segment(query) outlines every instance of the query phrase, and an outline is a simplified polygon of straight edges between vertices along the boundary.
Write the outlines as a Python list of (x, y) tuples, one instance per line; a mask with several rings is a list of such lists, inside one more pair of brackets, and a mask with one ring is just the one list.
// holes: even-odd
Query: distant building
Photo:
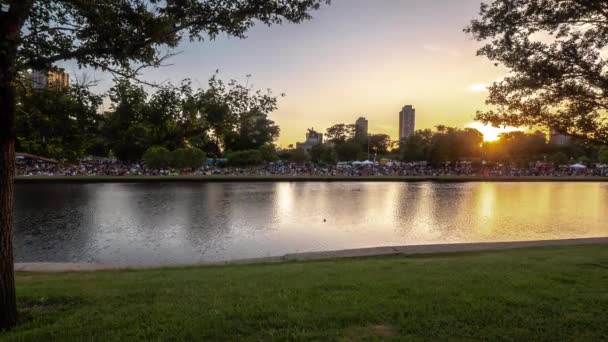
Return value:
[(35, 70), (29, 73), (29, 77), (31, 81), (32, 89), (43, 89), (64, 90), (68, 88), (70, 84), (69, 74), (62, 69), (58, 69), (54, 70), (43, 71)]
[(355, 139), (359, 141), (362, 140), (366, 139), (368, 135), (368, 120), (363, 117), (359, 117), (355, 123)]
[(302, 143), (297, 143), (296, 146), (297, 149), (302, 149), (308, 152), (312, 147), (323, 143), (323, 134), (315, 131), (314, 128), (310, 128), (312, 129), (308, 129), (308, 131), (306, 134), (306, 141)]
[(550, 131), (549, 144), (559, 146), (561, 146), (569, 144), (571, 139), (568, 135), (561, 133), (556, 130), (552, 128)]
[(411, 105), (405, 105), (399, 114), (399, 140), (410, 137), (414, 133), (415, 129), (415, 108)]

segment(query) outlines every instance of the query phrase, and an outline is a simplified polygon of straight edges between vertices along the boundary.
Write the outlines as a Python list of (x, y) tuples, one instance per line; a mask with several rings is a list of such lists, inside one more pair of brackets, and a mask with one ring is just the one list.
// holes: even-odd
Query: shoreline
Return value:
[(302, 261), (361, 258), (387, 256), (440, 255), (448, 255), (453, 253), (485, 252), (538, 247), (549, 247), (595, 245), (608, 245), (608, 237), (568, 239), (496, 242), (464, 243), (390, 246), (350, 249), (316, 252), (291, 253), (279, 256), (245, 259), (239, 259), (227, 261), (187, 264), (169, 264), (131, 265), (93, 263), (59, 263), (47, 262), (15, 263), (15, 272), (50, 273), (103, 271), (118, 270), (137, 270), (173, 268), (232, 265), (245, 265)]
[(524, 176), (520, 177), (504, 176), (379, 176), (306, 176), (272, 175), (266, 176), (244, 175), (225, 176), (221, 175), (197, 175), (193, 176), (16, 176), (14, 180), (16, 184), (53, 184), (104, 183), (171, 183), (175, 182), (190, 183), (258, 182), (456, 182), (575, 182), (608, 182), (608, 177), (592, 176), (572, 176), (564, 177), (542, 176)]

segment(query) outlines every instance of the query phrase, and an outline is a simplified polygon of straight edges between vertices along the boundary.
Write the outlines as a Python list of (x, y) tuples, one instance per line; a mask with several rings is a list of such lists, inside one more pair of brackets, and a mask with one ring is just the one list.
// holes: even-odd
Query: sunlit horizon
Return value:
[(484, 142), (492, 142), (500, 140), (500, 135), (504, 133), (512, 132), (517, 131), (523, 131), (522, 129), (508, 126), (504, 127), (496, 127), (489, 125), (485, 125), (480, 122), (472, 122), (465, 127), (476, 129), (483, 134)]
[[(286, 97), (279, 98), (278, 109), (270, 116), (282, 129), (276, 145), (285, 147), (305, 140), (306, 129), (312, 127), (321, 132), (338, 123), (353, 124), (360, 115), (369, 119), (369, 133), (386, 133), (394, 140), (398, 139), (398, 113), (404, 105), (413, 105), (416, 109), (416, 129), (433, 128), (438, 125), (464, 127), (474, 120), (475, 113), (486, 108), (487, 85), (506, 74), (506, 69), (495, 66), (485, 58), (476, 56), (476, 50), (481, 45), (462, 31), (478, 13), (481, 0), (439, 0), (431, 2), (420, 0), (397, 1), (387, 0), (334, 0), (331, 5), (314, 12), (312, 20), (296, 25), (268, 26), (256, 25), (247, 34), (247, 39), (242, 40), (221, 36), (204, 44), (184, 42), (177, 49), (180, 53), (170, 60), (170, 66), (143, 71), (143, 78), (150, 81), (176, 83), (186, 78), (191, 79), (194, 87), (205, 87), (209, 78), (219, 69), (219, 78), (246, 82), (255, 89), (270, 89), (276, 94), (286, 93)], [(100, 79), (100, 91), (110, 87), (111, 77), (93, 71), (91, 76)], [(77, 66), (67, 64), (67, 71), (76, 75), (83, 72)], [(248, 82), (246, 75), (252, 75)]]

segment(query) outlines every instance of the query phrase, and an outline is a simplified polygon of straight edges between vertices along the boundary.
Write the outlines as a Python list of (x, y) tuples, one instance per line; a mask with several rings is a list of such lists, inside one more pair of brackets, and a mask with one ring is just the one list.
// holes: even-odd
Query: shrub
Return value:
[(196, 169), (200, 168), (203, 164), (206, 158), (205, 154), (202, 150), (192, 147), (187, 148), (181, 148), (174, 150), (171, 154), (171, 162), (172, 166), (178, 169)]
[(303, 163), (309, 160), (310, 160), (309, 154), (303, 149), (299, 148), (300, 149), (295, 149), (291, 155), (291, 160), (298, 163)]
[(259, 150), (260, 151), (262, 160), (267, 162), (271, 162), (278, 161), (279, 159), (274, 145), (270, 144), (265, 144), (260, 147)]
[(228, 165), (241, 167), (245, 166), (249, 166), (261, 164), (263, 160), (262, 153), (258, 150), (243, 150), (241, 151), (227, 152)]
[(161, 147), (150, 147), (144, 152), (143, 159), (147, 167), (151, 169), (158, 169), (165, 168), (169, 166), (171, 162), (171, 154), (167, 148)]

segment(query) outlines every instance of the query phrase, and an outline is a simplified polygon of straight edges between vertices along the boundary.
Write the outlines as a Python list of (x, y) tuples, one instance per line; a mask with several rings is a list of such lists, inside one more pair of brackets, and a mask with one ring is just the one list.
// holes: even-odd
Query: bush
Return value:
[(608, 147), (604, 147), (600, 150), (598, 158), (599, 163), (608, 164)]
[(298, 163), (303, 163), (309, 160), (310, 160), (309, 154), (303, 149), (299, 148), (301, 149), (295, 149), (291, 155), (291, 160)]
[(167, 148), (161, 147), (150, 147), (144, 152), (143, 159), (147, 167), (151, 169), (160, 169), (165, 168), (169, 166), (171, 162), (171, 154)]
[(245, 150), (241, 151), (227, 152), (226, 156), (228, 160), (228, 165), (233, 166), (242, 167), (247, 166), (258, 165), (263, 162), (262, 153), (258, 150)]
[(549, 157), (549, 160), (556, 165), (563, 165), (568, 163), (569, 162), (569, 158), (568, 157), (565, 153), (561, 152), (556, 152)]
[(271, 162), (278, 161), (279, 159), (274, 145), (269, 144), (265, 144), (260, 147), (259, 150), (260, 151), (262, 160), (267, 162)]
[(193, 147), (187, 148), (181, 148), (174, 150), (171, 154), (171, 162), (172, 166), (178, 169), (197, 169), (203, 166), (206, 157), (205, 153), (201, 150)]

